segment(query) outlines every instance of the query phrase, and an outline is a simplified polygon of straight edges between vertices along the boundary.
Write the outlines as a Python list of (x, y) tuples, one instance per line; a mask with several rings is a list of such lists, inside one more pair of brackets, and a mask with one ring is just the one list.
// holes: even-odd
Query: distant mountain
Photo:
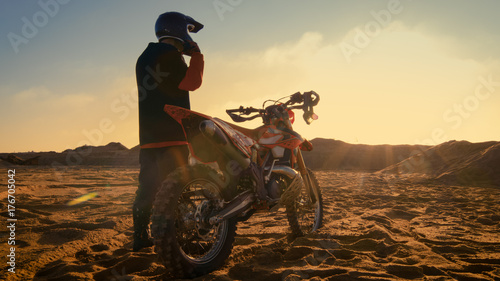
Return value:
[(311, 141), (314, 147), (312, 151), (304, 153), (304, 158), (307, 164), (311, 169), (334, 170), (353, 170), (376, 171), (400, 162), (414, 154), (417, 154), (430, 148), (430, 146), (420, 145), (377, 145), (355, 144), (350, 144), (339, 140), (316, 138)]
[[(482, 184), (500, 186), (500, 142), (471, 143), (466, 141), (451, 141), (435, 146), (413, 145), (378, 145), (350, 144), (339, 140), (316, 138), (311, 141), (314, 149), (303, 154), (308, 167), (314, 170), (337, 170), (376, 171), (380, 173), (403, 174), (421, 174), (430, 178), (450, 183), (465, 184)], [(139, 145), (129, 149), (120, 143), (113, 142), (103, 146), (83, 146), (73, 149), (69, 149), (59, 153), (55, 152), (5, 153), (0, 153), (0, 166), (9, 167), (20, 163), (26, 165), (32, 164), (56, 166), (67, 165), (98, 165), (139, 167)]]
[[(29, 159), (34, 157), (38, 157), (38, 165), (63, 166), (86, 165), (103, 165), (126, 166), (133, 166), (139, 164), (137, 151), (130, 150), (119, 142), (111, 142), (106, 145), (100, 146), (90, 146), (86, 145), (72, 149), (68, 149), (59, 153), (53, 151), (49, 152), (39, 152), (17, 153), (14, 155), (21, 159)], [(12, 154), (2, 153), (4, 154), (0, 154), (0, 158), (5, 158)]]
[(467, 141), (449, 141), (436, 146), (432, 147), (401, 162), (383, 169), (380, 173), (407, 174), (422, 174), (434, 179), (444, 181), (448, 183), (485, 185), (493, 185), (500, 186), (500, 142), (493, 142), (471, 143)]
[[(75, 151), (85, 151), (90, 150), (95, 153), (96, 152), (101, 152), (120, 151), (126, 151), (129, 149), (122, 144), (118, 142), (111, 142), (106, 145), (102, 146), (90, 146), (86, 145), (72, 149)], [(69, 149), (64, 152), (72, 151)]]

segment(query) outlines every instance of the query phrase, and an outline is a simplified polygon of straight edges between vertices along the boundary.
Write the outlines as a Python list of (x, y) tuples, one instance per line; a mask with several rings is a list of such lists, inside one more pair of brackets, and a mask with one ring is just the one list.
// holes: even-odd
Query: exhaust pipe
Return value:
[(250, 208), (256, 199), (254, 192), (250, 190), (247, 190), (237, 196), (225, 207), (218, 213), (214, 216), (209, 219), (209, 223), (213, 225), (234, 217), (242, 213)]

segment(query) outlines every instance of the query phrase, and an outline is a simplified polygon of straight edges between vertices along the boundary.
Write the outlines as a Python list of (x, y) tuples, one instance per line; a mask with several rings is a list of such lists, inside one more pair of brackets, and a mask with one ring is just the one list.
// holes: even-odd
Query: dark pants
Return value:
[(139, 186), (137, 190), (133, 208), (134, 229), (137, 234), (146, 232), (150, 221), (151, 210), (156, 194), (165, 178), (178, 167), (188, 164), (188, 159), (189, 151), (187, 146), (172, 146), (170, 147), (141, 149), (139, 158), (140, 162)]

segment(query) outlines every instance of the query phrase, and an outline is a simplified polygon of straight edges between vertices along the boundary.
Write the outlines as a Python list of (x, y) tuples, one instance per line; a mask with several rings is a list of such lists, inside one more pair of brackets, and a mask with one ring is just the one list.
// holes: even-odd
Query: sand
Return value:
[[(273, 214), (259, 213), (246, 222), (239, 224), (233, 252), (222, 269), (194, 280), (398, 280), (403, 279), (426, 280), (500, 280), (500, 189), (496, 188), (439, 184), (416, 176), (401, 176), (367, 173), (316, 171), (317, 176), (324, 192), (325, 210), (324, 226), (316, 233), (294, 240), (290, 240), (286, 217), (282, 210)], [(131, 251), (132, 231), (131, 207), (137, 184), (138, 168), (87, 167), (79, 166), (55, 173), (49, 167), (16, 167), (16, 216), (18, 220), (16, 231), (16, 274), (9, 273), (5, 261), (10, 246), (6, 244), (8, 232), (2, 231), (0, 253), (3, 258), (0, 279), (21, 280), (168, 280), (163, 267), (157, 260), (152, 247), (136, 253)], [(99, 195), (73, 207), (67, 205), (72, 199), (94, 192)], [(0, 207), (7, 211), (7, 190), (0, 191)], [(6, 182), (6, 168), (2, 168), (2, 182)], [(2, 212), (2, 221), (6, 221), (6, 213)]]

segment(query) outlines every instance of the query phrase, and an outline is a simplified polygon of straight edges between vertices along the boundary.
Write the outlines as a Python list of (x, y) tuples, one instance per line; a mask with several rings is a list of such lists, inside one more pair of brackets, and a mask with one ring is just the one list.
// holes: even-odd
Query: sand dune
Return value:
[(494, 142), (472, 143), (465, 141), (451, 141), (433, 147), (418, 153), (399, 163), (388, 167), (381, 171), (385, 173), (408, 174), (420, 174), (427, 175), (429, 178), (442, 181), (449, 183), (454, 183), (476, 185), (487, 185), (500, 186), (500, 142)]
[[(238, 225), (238, 233), (232, 254), (222, 269), (195, 280), (396, 280), (404, 279), (425, 280), (500, 280), (500, 188), (453, 185), (429, 182), (416, 175), (320, 171), (316, 173), (323, 190), (325, 202), (325, 226), (316, 233), (294, 240), (290, 240), (285, 213), (281, 212), (273, 215), (257, 214), (250, 220)], [(157, 260), (152, 248), (136, 253), (131, 251), (132, 229), (131, 208), (137, 184), (138, 168), (89, 167), (76, 166), (60, 172), (46, 167), (17, 167), (16, 213), (20, 226), (16, 233), (16, 275), (8, 274), (4, 263), (0, 279), (20, 280), (168, 280), (163, 267)], [(79, 205), (67, 206), (68, 202), (82, 195), (94, 192), (99, 195)], [(6, 190), (1, 190), (1, 209), (6, 210)], [(2, 243), (0, 255), (6, 257), (6, 244)], [(492, 152), (481, 150), (486, 157)], [(6, 237), (6, 233), (2, 232), (2, 242)]]

